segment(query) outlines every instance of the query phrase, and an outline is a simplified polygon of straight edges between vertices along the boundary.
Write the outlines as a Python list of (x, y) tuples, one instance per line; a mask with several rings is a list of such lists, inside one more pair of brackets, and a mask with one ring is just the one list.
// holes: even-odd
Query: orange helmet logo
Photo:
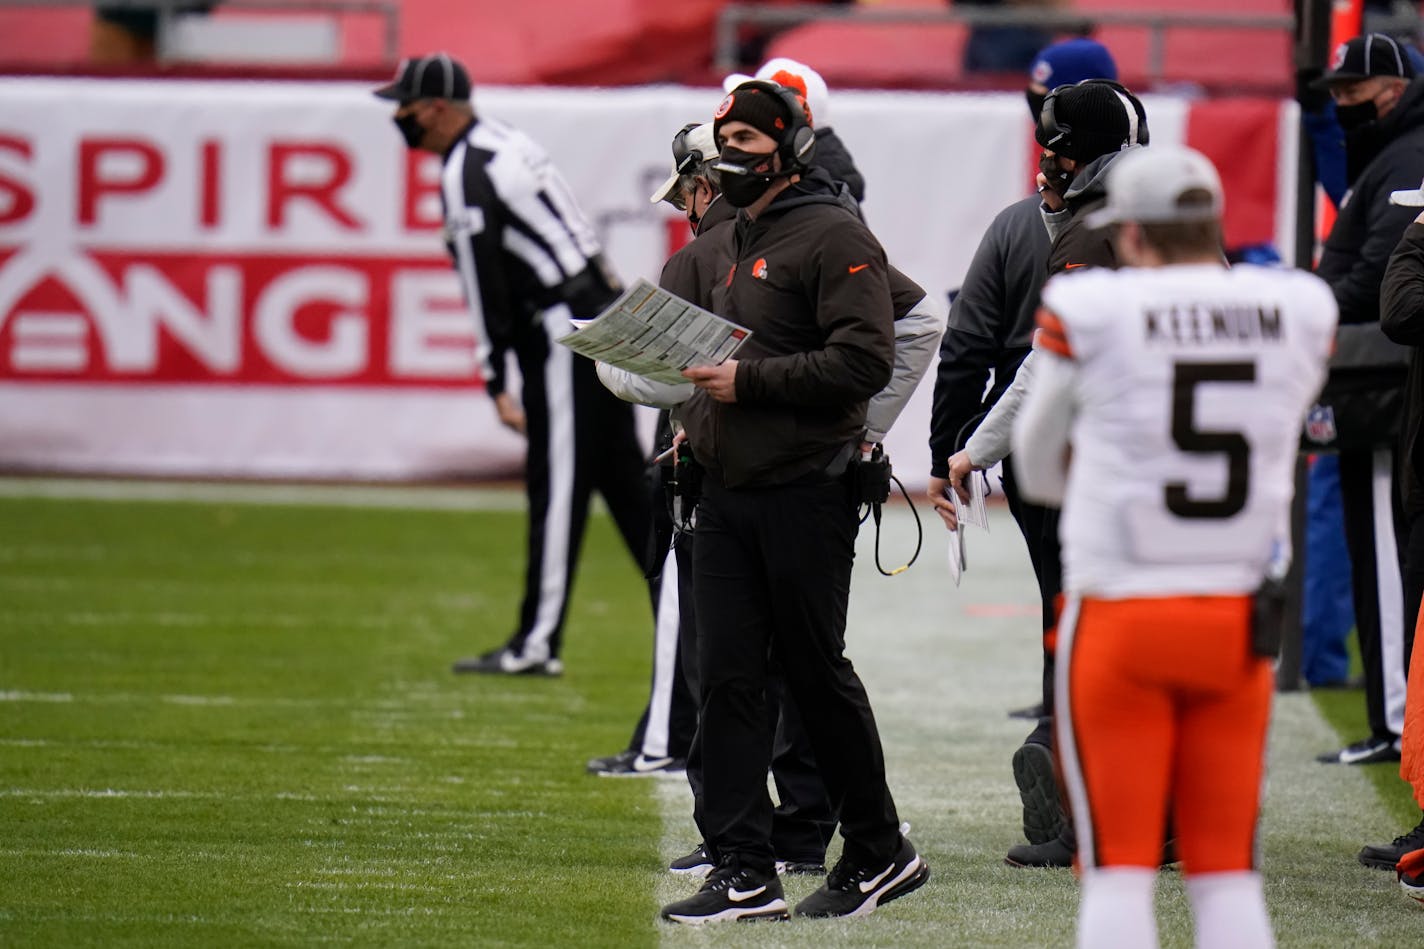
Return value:
[(757, 279), (766, 279), (767, 271), (767, 264), (765, 258), (758, 258), (753, 266), (752, 272), (752, 276)]

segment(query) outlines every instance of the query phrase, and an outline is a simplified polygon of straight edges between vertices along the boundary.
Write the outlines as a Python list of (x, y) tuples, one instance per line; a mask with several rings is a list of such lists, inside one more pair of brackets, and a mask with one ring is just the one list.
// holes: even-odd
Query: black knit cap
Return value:
[(1136, 107), (1131, 99), (1106, 82), (1087, 81), (1055, 90), (1050, 124), (1050, 112), (1046, 109), (1036, 130), (1036, 140), (1039, 145), (1073, 161), (1084, 163), (1129, 145), (1135, 118), (1128, 113)]
[(744, 84), (735, 88), (724, 99), (714, 115), (714, 134), (719, 140), (722, 127), (728, 122), (741, 121), (766, 134), (780, 143), (791, 119), (783, 98), (765, 89)]

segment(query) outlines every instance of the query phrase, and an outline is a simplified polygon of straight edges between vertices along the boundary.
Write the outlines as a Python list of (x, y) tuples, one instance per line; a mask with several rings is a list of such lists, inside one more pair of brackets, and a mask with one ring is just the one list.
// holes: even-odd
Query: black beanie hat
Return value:
[(1107, 83), (1090, 80), (1055, 90), (1052, 114), (1053, 126), (1048, 125), (1048, 111), (1044, 112), (1035, 134), (1039, 145), (1076, 162), (1084, 163), (1137, 142), (1130, 141), (1134, 123), (1127, 110), (1136, 108), (1131, 99)]
[(781, 144), (791, 118), (783, 97), (756, 85), (743, 84), (732, 90), (720, 104), (714, 116), (714, 135), (719, 138), (723, 125), (728, 122), (741, 121), (762, 132)]

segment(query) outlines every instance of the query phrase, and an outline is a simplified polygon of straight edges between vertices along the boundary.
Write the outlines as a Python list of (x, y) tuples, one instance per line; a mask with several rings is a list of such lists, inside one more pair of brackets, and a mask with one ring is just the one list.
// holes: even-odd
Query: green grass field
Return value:
[(588, 755), (621, 748), (641, 700), (648, 661), (646, 599), (639, 600), (637, 572), (600, 517), (589, 536), (567, 659), (579, 674), (557, 682), (453, 677), (447, 671), (453, 657), (502, 642), (518, 601), (523, 517), (517, 513), (6, 499), (0, 509), (0, 945), (305, 945), (320, 942), (387, 944), (637, 945), (653, 943), (653, 896), (644, 882), (659, 860), (660, 818), (648, 783), (590, 780), (581, 770)]
[[(1034, 642), (1023, 552), (997, 512), (992, 539), (973, 538), (971, 573), (957, 592), (943, 575), (940, 534), (930, 534), (922, 561), (900, 579), (882, 580), (862, 556), (852, 603), (851, 650), (875, 700), (897, 800), (936, 876), (921, 893), (865, 920), (680, 930), (656, 922), (657, 905), (691, 889), (661, 871), (667, 857), (696, 842), (681, 781), (592, 779), (582, 762), (622, 747), (646, 693), (650, 616), (644, 587), (603, 516), (592, 522), (564, 653), (570, 673), (558, 681), (451, 676), (450, 660), (501, 642), (517, 605), (524, 517), (516, 510), (439, 510), (450, 494), (430, 493), (426, 509), (342, 506), (339, 491), (323, 504), (0, 497), (0, 946), (406, 945), (549, 946), (1069, 946), (1077, 897), (1072, 874), (1013, 871), (999, 861), (1016, 836), (1017, 805), (1006, 759), (1023, 731), (1002, 712), (1032, 698)], [(1353, 850), (1412, 826), (1407, 791), (1387, 767), (1352, 769), (1314, 765), (1309, 756), (1338, 740), (1306, 697), (1278, 701), (1264, 833), (1268, 895), (1282, 946), (1424, 945), (1424, 913), (1400, 896), (1389, 877), (1353, 865)], [(1191, 945), (1180, 881), (1165, 875), (1161, 896), (1164, 945)], [(887, 517), (886, 562), (911, 545), (902, 518)], [(1330, 709), (1349, 738), (1358, 693), (1343, 693)], [(788, 881), (793, 900), (816, 881)]]

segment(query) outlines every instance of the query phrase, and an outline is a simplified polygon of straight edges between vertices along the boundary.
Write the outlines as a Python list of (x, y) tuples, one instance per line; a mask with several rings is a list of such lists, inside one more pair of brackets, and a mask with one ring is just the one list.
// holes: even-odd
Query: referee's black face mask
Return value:
[(393, 120), (408, 147), (412, 149), (419, 148), (426, 134), (427, 130), (420, 123), (414, 112), (409, 112), (402, 115), (393, 116)]

